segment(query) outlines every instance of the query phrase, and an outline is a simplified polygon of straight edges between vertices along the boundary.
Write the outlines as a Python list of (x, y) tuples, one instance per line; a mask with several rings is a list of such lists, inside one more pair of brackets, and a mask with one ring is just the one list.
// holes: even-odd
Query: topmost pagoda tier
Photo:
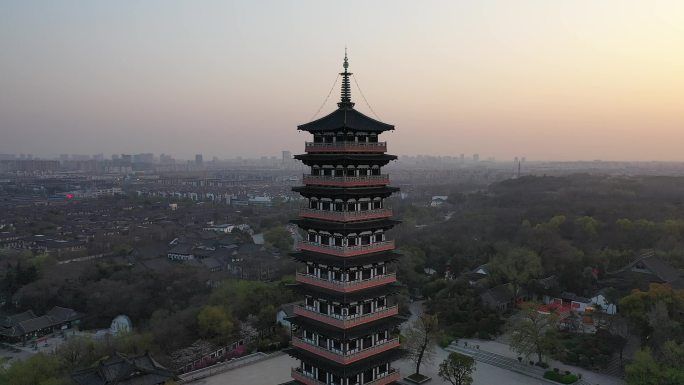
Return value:
[(298, 130), (307, 131), (311, 133), (336, 132), (362, 132), (378, 134), (385, 131), (394, 130), (394, 126), (371, 118), (354, 109), (354, 104), (351, 100), (351, 90), (349, 77), (353, 74), (347, 71), (349, 65), (345, 54), (344, 72), (340, 73), (342, 76), (342, 89), (341, 100), (338, 104), (338, 109), (331, 113), (319, 119), (298, 126)]
[(328, 115), (314, 121), (297, 126), (299, 130), (307, 131), (313, 133), (344, 131), (365, 132), (379, 133), (385, 131), (394, 130), (394, 126), (371, 118), (352, 108), (352, 106), (343, 106)]

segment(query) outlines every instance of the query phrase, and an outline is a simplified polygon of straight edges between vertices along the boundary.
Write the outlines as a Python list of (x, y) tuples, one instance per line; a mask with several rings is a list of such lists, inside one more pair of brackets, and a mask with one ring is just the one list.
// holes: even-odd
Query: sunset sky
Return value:
[[(341, 68), (345, 45), (349, 48), (350, 66), (371, 106), (383, 121), (396, 125), (397, 131), (384, 135), (393, 154), (469, 155), (473, 153), (505, 160), (521, 155), (533, 160), (684, 160), (684, 1), (625, 0), (521, 1), (219, 1), (4, 1), (0, 2), (0, 153), (30, 153), (37, 155), (155, 152), (187, 158), (203, 152), (205, 159), (278, 155), (281, 150), (301, 151), (308, 136), (295, 130), (297, 125), (309, 121), (321, 105)], [(355, 87), (351, 94), (359, 110), (373, 116)], [(335, 109), (340, 90), (336, 88), (319, 116)]]

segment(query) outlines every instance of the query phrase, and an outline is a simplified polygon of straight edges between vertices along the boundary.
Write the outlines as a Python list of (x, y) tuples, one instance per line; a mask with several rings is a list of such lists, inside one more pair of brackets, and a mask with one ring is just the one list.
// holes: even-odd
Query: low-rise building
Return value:
[(97, 366), (79, 370), (73, 372), (71, 376), (75, 383), (79, 385), (162, 385), (178, 379), (172, 371), (159, 364), (147, 353), (137, 356), (127, 356), (118, 352), (114, 357), (101, 361)]
[(12, 343), (19, 342), (41, 337), (54, 332), (68, 329), (80, 323), (83, 314), (79, 313), (72, 309), (55, 306), (43, 316), (37, 316), (34, 312), (30, 310), (17, 314), (4, 316), (0, 318), (0, 339)]

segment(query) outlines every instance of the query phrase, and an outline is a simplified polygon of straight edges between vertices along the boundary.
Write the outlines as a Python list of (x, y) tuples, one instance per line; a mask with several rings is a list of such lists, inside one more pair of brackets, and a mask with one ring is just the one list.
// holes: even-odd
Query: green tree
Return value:
[(207, 305), (201, 309), (198, 315), (198, 326), (201, 334), (206, 337), (213, 338), (217, 338), (222, 342), (226, 342), (232, 336), (235, 331), (233, 322), (230, 314), (224, 307), (217, 305)]
[(620, 301), (620, 312), (625, 317), (641, 332), (642, 341), (649, 341), (655, 349), (659, 349), (661, 344), (667, 339), (672, 338), (674, 333), (679, 333), (680, 325), (677, 318), (684, 309), (684, 291), (673, 289), (670, 285), (660, 284), (651, 284), (646, 292), (636, 289)]
[(517, 303), (521, 287), (529, 283), (531, 279), (538, 277), (542, 272), (541, 259), (537, 253), (527, 248), (520, 247), (516, 247), (507, 251), (497, 254), (492, 261), (491, 267), (495, 274), (511, 284), (513, 288), (514, 301)]
[(664, 385), (660, 366), (658, 364), (649, 350), (642, 350), (635, 353), (632, 363), (625, 368), (625, 376), (627, 384), (632, 385)]
[(543, 355), (552, 352), (558, 343), (557, 330), (557, 315), (539, 312), (539, 306), (534, 304), (527, 304), (518, 315), (514, 317), (509, 326), (511, 333), (511, 339), (510, 344), (511, 348), (519, 354), (527, 356), (533, 354), (537, 354), (538, 362), (542, 362)]
[(440, 365), (438, 375), (444, 380), (449, 382), (453, 385), (470, 385), (473, 381), (472, 374), (475, 370), (475, 362), (473, 358), (459, 353), (454, 352), (449, 354), (448, 358), (443, 361)]
[(60, 363), (59, 359), (56, 355), (43, 353), (39, 353), (14, 363), (7, 369), (0, 369), (0, 383), (4, 383), (14, 385), (67, 385), (71, 382), (67, 379), (68, 374), (65, 369)]
[(292, 250), (293, 240), (292, 236), (285, 226), (277, 226), (269, 229), (264, 232), (264, 239), (267, 244), (272, 247), (278, 249), (281, 253), (286, 253)]

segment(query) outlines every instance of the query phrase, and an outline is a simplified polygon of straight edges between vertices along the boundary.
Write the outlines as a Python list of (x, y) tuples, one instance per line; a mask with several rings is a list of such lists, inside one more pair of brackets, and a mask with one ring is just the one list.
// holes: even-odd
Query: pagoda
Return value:
[(393, 295), (399, 285), (392, 267), (397, 258), (394, 243), (385, 233), (399, 222), (391, 219), (393, 211), (385, 204), (388, 197), (399, 189), (388, 186), (390, 178), (380, 170), (397, 156), (386, 154), (387, 144), (378, 140), (381, 133), (395, 129), (392, 125), (373, 119), (355, 110), (351, 99), (349, 63), (345, 52), (341, 88), (341, 99), (335, 111), (317, 120), (298, 126), (298, 129), (313, 134), (313, 141), (305, 143), (305, 154), (294, 156), (311, 170), (303, 176), (303, 186), (292, 188), (306, 199), (297, 219), (291, 221), (306, 233), (293, 257), (303, 265), (296, 275), (296, 287), (304, 294), (305, 302), (294, 307), (294, 316), (289, 319), (293, 326), (292, 344), (287, 353), (299, 360), (299, 366), (292, 369), (290, 384), (323, 385), (390, 385), (399, 379), (399, 372), (391, 364), (400, 355), (398, 325), (402, 322)]

